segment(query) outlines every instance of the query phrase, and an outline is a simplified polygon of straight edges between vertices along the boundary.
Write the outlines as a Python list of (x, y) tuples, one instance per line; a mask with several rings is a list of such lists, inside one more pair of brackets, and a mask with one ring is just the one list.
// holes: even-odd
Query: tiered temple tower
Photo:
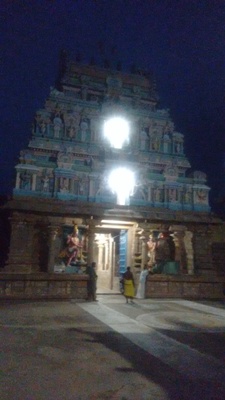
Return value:
[[(167, 110), (157, 108), (157, 96), (153, 79), (141, 74), (127, 74), (102, 68), (80, 65), (70, 62), (61, 81), (61, 92), (52, 87), (44, 107), (36, 112), (32, 129), (32, 136), (28, 148), (21, 151), (20, 162), (16, 166), (17, 175), (14, 196), (29, 196), (43, 198), (54, 198), (62, 200), (80, 200), (84, 202), (115, 203), (115, 196), (108, 186), (107, 178), (111, 170), (119, 164), (130, 168), (135, 172), (136, 184), (129, 200), (129, 205), (156, 207), (175, 210), (210, 211), (208, 200), (209, 188), (206, 184), (206, 175), (198, 170), (190, 174), (190, 164), (184, 153), (184, 137), (182, 133), (177, 132)], [(128, 121), (130, 130), (130, 139), (122, 149), (113, 149), (104, 136), (104, 123), (108, 118), (120, 115)]]

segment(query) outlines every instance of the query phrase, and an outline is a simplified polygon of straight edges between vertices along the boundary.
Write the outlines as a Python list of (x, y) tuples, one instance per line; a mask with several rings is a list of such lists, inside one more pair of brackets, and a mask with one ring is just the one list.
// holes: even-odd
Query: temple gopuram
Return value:
[(21, 150), (16, 168), (16, 177), (13, 197), (4, 207), (10, 211), (11, 237), (8, 259), (1, 276), (1, 298), (86, 298), (87, 275), (85, 274), (86, 266), (93, 261), (97, 262), (98, 289), (118, 290), (120, 277), (129, 264), (137, 281), (142, 270), (147, 263), (151, 271), (146, 284), (146, 297), (166, 297), (222, 299), (225, 279), (225, 231), (224, 222), (212, 213), (209, 204), (209, 190), (206, 174), (201, 171), (193, 171), (184, 150), (184, 135), (177, 131), (168, 110), (159, 108), (155, 82), (152, 76), (142, 72), (124, 73), (119, 69), (101, 68), (94, 65), (84, 65), (74, 62), (67, 62), (57, 85), (51, 88), (45, 103), (35, 114), (28, 147)]

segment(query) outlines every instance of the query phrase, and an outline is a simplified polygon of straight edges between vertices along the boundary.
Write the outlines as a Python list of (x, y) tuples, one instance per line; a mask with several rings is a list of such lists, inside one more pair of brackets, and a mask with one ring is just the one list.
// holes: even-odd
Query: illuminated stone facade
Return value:
[[(188, 275), (189, 288), (192, 277), (199, 276), (224, 276), (223, 259), (215, 261), (216, 249), (220, 248), (221, 255), (224, 250), (224, 223), (211, 214), (208, 199), (209, 190), (204, 173), (199, 171), (191, 172), (191, 166), (184, 152), (184, 135), (176, 131), (168, 111), (157, 107), (158, 99), (153, 78), (144, 74), (129, 74), (93, 66), (81, 65), (70, 62), (60, 81), (60, 89), (52, 88), (43, 108), (37, 111), (32, 125), (32, 135), (28, 147), (20, 152), (19, 162), (16, 166), (16, 179), (12, 200), (6, 204), (11, 213), (11, 244), (5, 272), (22, 275), (39, 274), (37, 286), (41, 287), (41, 274), (45, 274), (45, 286), (47, 273), (52, 284), (57, 271), (57, 288), (60, 288), (60, 272), (83, 274), (86, 264), (94, 260), (98, 263), (99, 284), (110, 289), (118, 287), (119, 275), (130, 264), (137, 278), (145, 263), (154, 266), (153, 260), (161, 258), (166, 267), (154, 272), (166, 275), (177, 274)], [(108, 185), (108, 177), (112, 170), (123, 166), (134, 172), (136, 184), (125, 206), (118, 205), (117, 198)], [(104, 133), (104, 124), (110, 117), (120, 117), (128, 121), (130, 132), (129, 139), (121, 149), (112, 148)], [(78, 231), (78, 238), (82, 246), (76, 260), (66, 267), (68, 260), (64, 259), (68, 237), (72, 235), (75, 226)], [(67, 278), (65, 283), (62, 277), (63, 297), (76, 297)], [(151, 239), (157, 245), (158, 253), (151, 254)], [(156, 282), (158, 293), (165, 283), (161, 280)], [(221, 297), (220, 279), (217, 294), (209, 297)], [(84, 297), (84, 288), (78, 294)], [(199, 297), (196, 289), (193, 297)], [(28, 283), (30, 297), (32, 292)]]

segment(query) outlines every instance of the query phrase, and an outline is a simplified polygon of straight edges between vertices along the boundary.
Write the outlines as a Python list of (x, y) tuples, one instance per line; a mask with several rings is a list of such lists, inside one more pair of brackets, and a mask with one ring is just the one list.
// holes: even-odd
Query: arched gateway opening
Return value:
[(137, 223), (136, 221), (114, 220), (102, 220), (99, 225), (95, 225), (93, 238), (92, 255), (92, 259), (97, 263), (98, 285), (98, 292), (102, 293), (110, 291), (119, 291), (119, 283), (121, 275), (125, 272), (127, 265), (131, 266), (136, 280), (138, 281), (140, 273), (146, 263), (154, 274), (162, 274), (175, 275), (179, 273), (188, 274), (188, 253), (192, 256), (193, 252), (190, 246), (189, 235), (182, 226), (163, 226), (147, 223)]
[(135, 222), (103, 220), (100, 227), (96, 227), (93, 249), (93, 257), (97, 264), (98, 286), (97, 293), (107, 293), (111, 291), (115, 292), (119, 292), (119, 283), (121, 275), (125, 272), (127, 265), (131, 265), (132, 261), (132, 245), (135, 229)]

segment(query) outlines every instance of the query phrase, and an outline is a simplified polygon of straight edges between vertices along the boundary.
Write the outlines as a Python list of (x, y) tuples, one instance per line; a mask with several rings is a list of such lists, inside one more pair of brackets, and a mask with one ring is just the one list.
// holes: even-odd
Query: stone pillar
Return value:
[(136, 227), (133, 226), (130, 230), (130, 250), (131, 260), (132, 260), (130, 264), (132, 265), (133, 263), (134, 254), (136, 253), (135, 248), (136, 250), (135, 243)]
[(35, 227), (36, 221), (30, 215), (29, 217), (23, 214), (14, 214), (10, 220), (11, 224), (11, 232), (10, 249), (6, 267), (6, 272), (30, 273), (39, 272), (39, 267), (38, 246), (37, 239), (38, 233)]
[(164, 188), (164, 203), (168, 203), (169, 202), (168, 189), (167, 185), (165, 185)]
[(185, 247), (184, 242), (185, 231), (175, 231), (173, 235), (173, 240), (175, 247), (175, 261), (179, 263), (180, 268), (180, 272), (185, 273), (187, 269), (187, 260)]
[(105, 244), (105, 258), (104, 256), (105, 264), (105, 269), (108, 270), (109, 268), (109, 249), (110, 237), (108, 236), (106, 241)]
[(104, 270), (105, 269), (104, 266), (104, 246), (106, 246), (102, 243), (99, 243), (98, 246), (98, 267), (100, 270)]
[(115, 253), (115, 243), (113, 239), (111, 237), (110, 239), (110, 259), (109, 257), (111, 268), (111, 276), (110, 289), (113, 289), (114, 283), (114, 279), (116, 266)]
[(145, 264), (147, 263), (147, 239), (145, 235), (146, 234), (142, 235), (141, 240), (141, 269), (143, 269)]
[(140, 267), (143, 269), (144, 265), (147, 264), (148, 254), (147, 243), (149, 235), (149, 226), (146, 220), (144, 223), (140, 223), (138, 229), (139, 227), (139, 232), (136, 231), (137, 237), (139, 236), (139, 251), (135, 252), (138, 253), (140, 253), (141, 263)]
[(194, 273), (194, 267), (193, 260), (194, 256), (193, 249), (193, 242), (192, 244), (193, 233), (189, 231), (186, 231), (185, 234), (184, 238), (184, 242), (187, 258), (187, 270), (189, 275), (193, 275)]
[(95, 187), (95, 181), (93, 177), (90, 177), (89, 184), (89, 197), (94, 197), (95, 195), (95, 189), (94, 191)]
[(49, 235), (48, 242), (49, 246), (48, 265), (48, 271), (49, 273), (53, 273), (54, 272), (54, 268), (56, 261), (57, 257), (59, 254), (59, 248), (58, 243), (59, 245), (58, 239), (59, 237), (60, 227), (56, 225), (49, 225), (48, 227)]
[(140, 253), (139, 238), (139, 236), (136, 230), (134, 237), (134, 254)]
[(151, 202), (152, 201), (151, 194), (151, 187), (149, 184), (148, 188), (147, 201)]
[(37, 176), (35, 172), (32, 176), (32, 186), (31, 188), (34, 192), (36, 188), (36, 180)]
[(87, 262), (89, 265), (92, 261), (96, 261), (94, 259), (94, 248), (95, 230), (95, 224), (94, 224), (91, 219), (89, 226), (88, 235), (88, 249), (87, 258)]
[(188, 265), (187, 256), (188, 258), (187, 249), (188, 249), (190, 259), (189, 262), (190, 265), (191, 255), (193, 260), (193, 248), (191, 239), (187, 234), (186, 241), (186, 245), (184, 241), (184, 240), (186, 232), (188, 232), (186, 226), (182, 225), (171, 225), (169, 229), (171, 233), (171, 237), (173, 238), (173, 242), (175, 247), (175, 255), (174, 260), (179, 263), (180, 271), (180, 272), (185, 273), (187, 273), (187, 263)]

